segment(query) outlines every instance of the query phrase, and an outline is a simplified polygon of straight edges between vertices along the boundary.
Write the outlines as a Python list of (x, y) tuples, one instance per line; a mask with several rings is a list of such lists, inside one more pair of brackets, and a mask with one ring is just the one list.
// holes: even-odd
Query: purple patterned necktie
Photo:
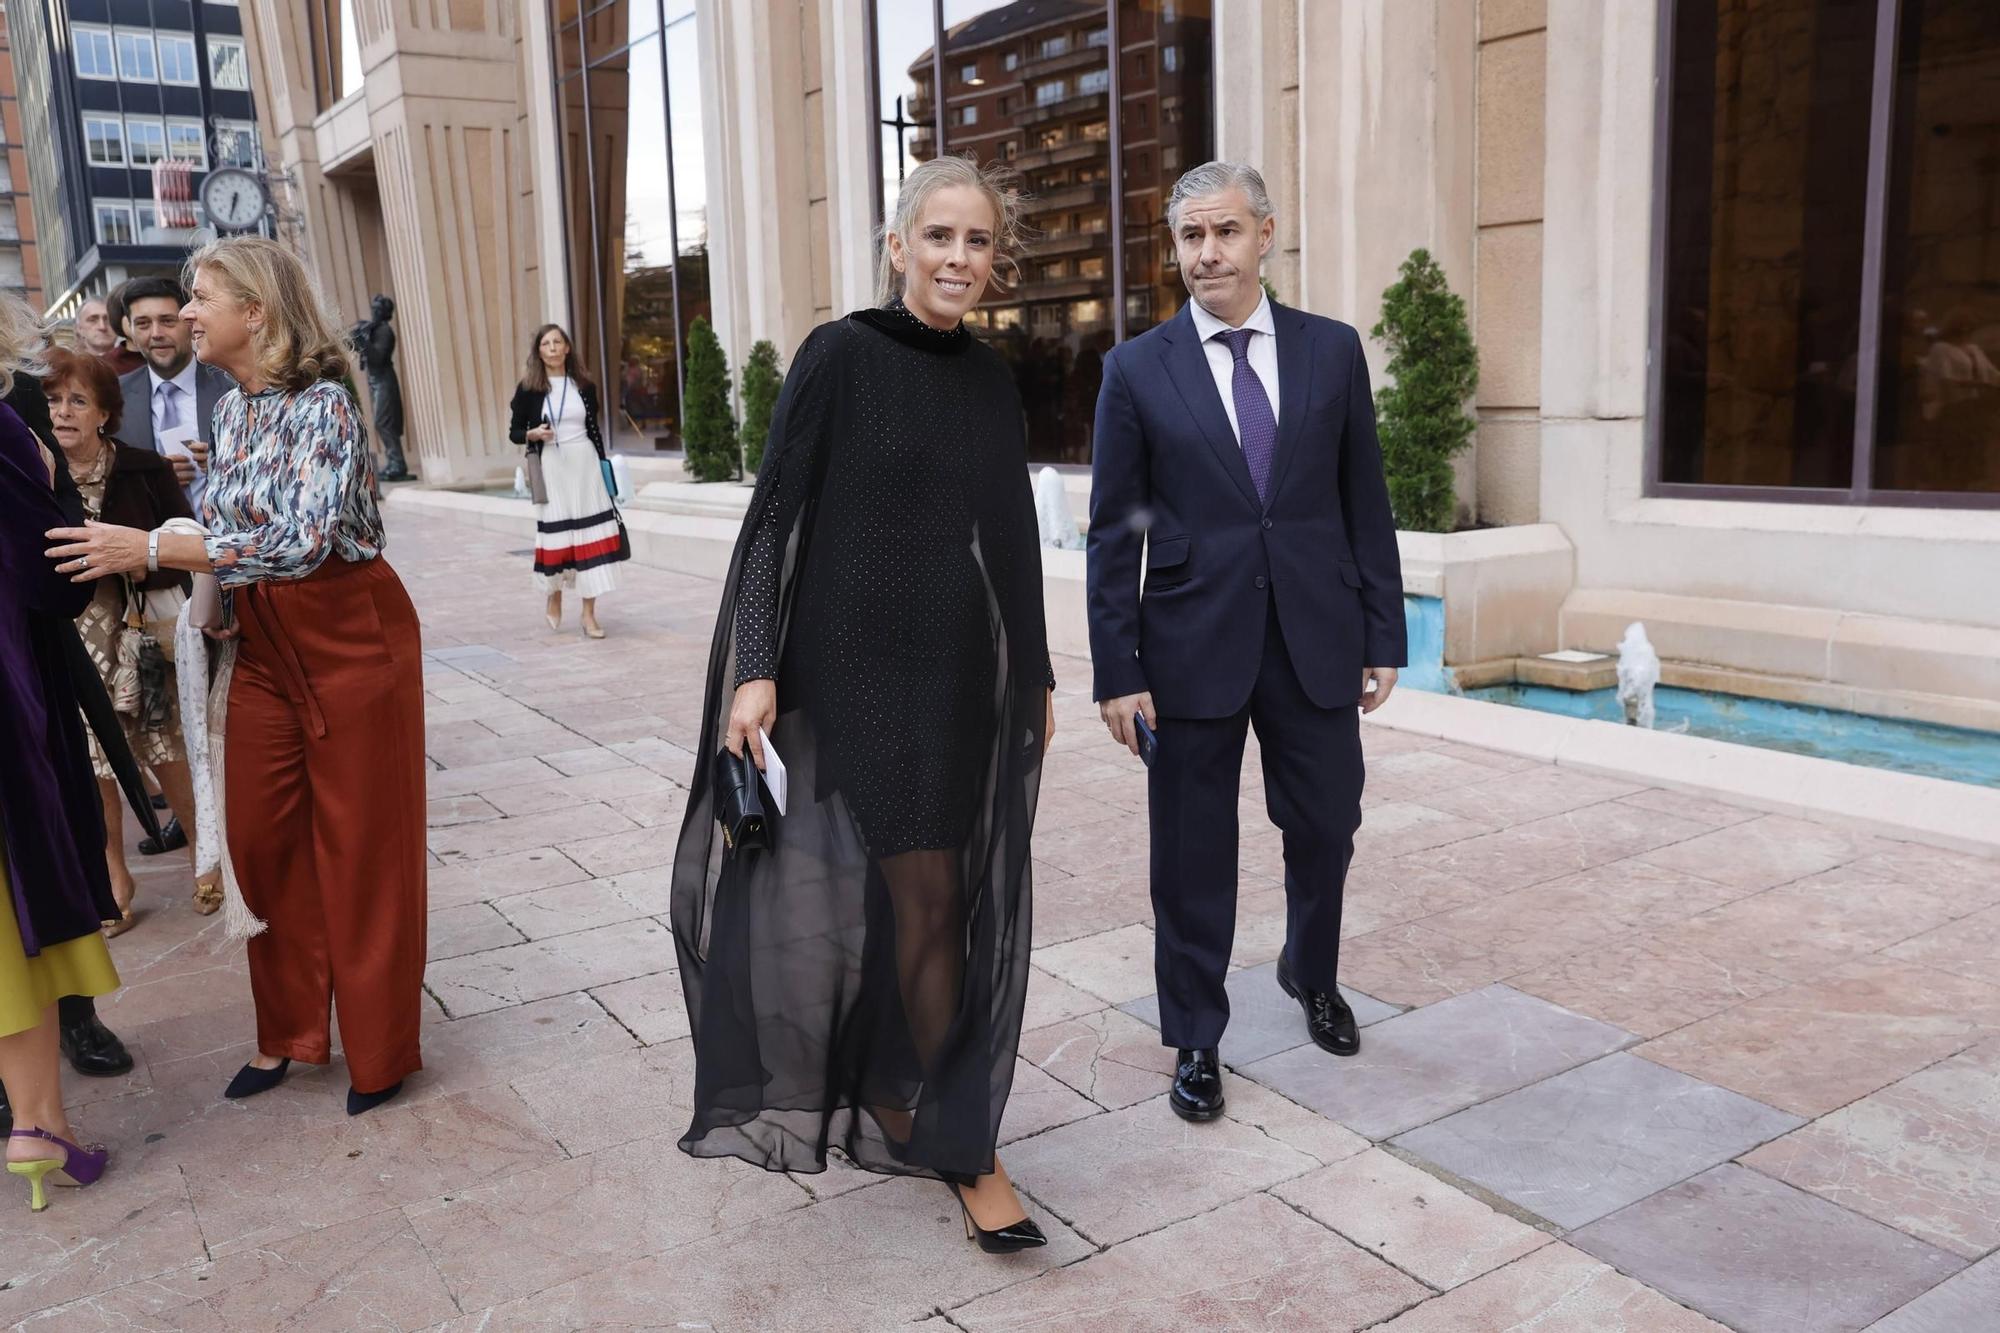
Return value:
[(1268, 501), (1268, 490), (1277, 432), (1277, 424), (1266, 389), (1247, 359), (1248, 346), (1256, 331), (1246, 328), (1221, 331), (1214, 336), (1228, 346), (1234, 358), (1232, 388), (1240, 445), (1260, 502)]

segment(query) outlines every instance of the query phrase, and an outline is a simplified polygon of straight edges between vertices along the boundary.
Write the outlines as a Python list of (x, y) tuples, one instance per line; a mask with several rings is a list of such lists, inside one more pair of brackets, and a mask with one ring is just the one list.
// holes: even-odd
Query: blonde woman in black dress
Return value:
[[(1008, 365), (962, 325), (1017, 236), (1018, 199), (968, 160), (926, 162), (907, 178), (885, 238), (879, 305), (816, 328), (798, 351), (774, 414), (764, 464), (724, 591), (709, 672), (704, 744), (675, 866), (672, 919), (698, 1055), (694, 1118), (681, 1146), (695, 1156), (732, 1155), (775, 1170), (823, 1171), (829, 1147), (870, 1171), (941, 1178), (959, 1195), (969, 1234), (996, 1253), (1045, 1244), (995, 1156), (995, 1144), (1013, 1073), (1030, 957), (1030, 840), (1044, 751), (1055, 729), (1037, 531), (1027, 471), (1022, 409)], [(729, 859), (718, 834), (708, 759), (722, 745), (768, 769), (765, 734), (789, 773), (789, 801), (771, 849)]]

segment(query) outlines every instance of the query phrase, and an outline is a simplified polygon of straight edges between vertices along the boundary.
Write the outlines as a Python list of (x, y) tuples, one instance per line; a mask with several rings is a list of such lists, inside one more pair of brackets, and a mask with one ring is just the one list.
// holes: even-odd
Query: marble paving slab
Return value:
[(1943, 1061), (1842, 1108), (1747, 1156), (1745, 1164), (1946, 1249), (1976, 1260), (2000, 1245), (2000, 1039)]
[(1615, 1053), (1399, 1136), (1395, 1144), (1564, 1228), (1577, 1228), (1800, 1126), (1802, 1119), (1623, 1052)]
[(1093, 1333), (1147, 1333), (1162, 1329), (1208, 1329), (1268, 1326), (1288, 1312), (1316, 1333), (1349, 1333), (1408, 1307), (1430, 1294), (1424, 1286), (1267, 1195), (1259, 1193), (951, 1310), (951, 1325), (967, 1330), (1086, 1329)]
[(1374, 1140), (1382, 1140), (1618, 1050), (1636, 1040), (1631, 1034), (1499, 984), (1409, 1012), (1372, 1026), (1357, 1057), (1335, 1058), (1312, 1046), (1299, 1047), (1248, 1065), (1242, 1073)]
[[(1230, 973), (1225, 982), (1230, 1014), (1219, 1052), (1224, 1063), (1239, 1068), (1280, 1052), (1310, 1043), (1305, 1014), (1299, 1002), (1286, 995), (1277, 985), (1275, 961)], [(1353, 1009), (1358, 1026), (1366, 1027), (1404, 1012), (1399, 1008), (1343, 986), (1340, 993)], [(1158, 994), (1152, 994), (1119, 1006), (1125, 1012), (1156, 1029), (1160, 1026)]]
[(1968, 1333), (2000, 1327), (2000, 1254), (1995, 1254), (1965, 1269), (1868, 1327), (1868, 1333)]
[(1964, 1265), (1964, 1260), (1744, 1167), (1724, 1164), (1572, 1233), (1568, 1242), (1742, 1333), (1855, 1333), (1944, 1280)]

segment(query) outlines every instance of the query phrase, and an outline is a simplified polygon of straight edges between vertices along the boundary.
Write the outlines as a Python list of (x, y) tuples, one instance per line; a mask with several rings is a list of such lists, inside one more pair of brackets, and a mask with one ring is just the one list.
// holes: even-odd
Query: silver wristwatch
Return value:
[(147, 567), (150, 572), (159, 572), (159, 545), (161, 534), (160, 529), (154, 529), (148, 534)]

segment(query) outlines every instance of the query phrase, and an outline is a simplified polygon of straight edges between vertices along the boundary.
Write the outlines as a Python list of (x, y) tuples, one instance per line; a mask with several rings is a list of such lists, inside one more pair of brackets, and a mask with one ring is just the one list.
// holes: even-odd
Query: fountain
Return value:
[(1061, 475), (1052, 467), (1045, 467), (1037, 474), (1034, 487), (1039, 538), (1042, 545), (1063, 550), (1080, 550), (1085, 546), (1070, 509), (1067, 493)]
[(1661, 664), (1641, 622), (1633, 622), (1627, 628), (1618, 648), (1617, 681), (1616, 696), (1622, 708), (1626, 724), (1651, 729), (1655, 726), (1655, 692), (1661, 679)]

